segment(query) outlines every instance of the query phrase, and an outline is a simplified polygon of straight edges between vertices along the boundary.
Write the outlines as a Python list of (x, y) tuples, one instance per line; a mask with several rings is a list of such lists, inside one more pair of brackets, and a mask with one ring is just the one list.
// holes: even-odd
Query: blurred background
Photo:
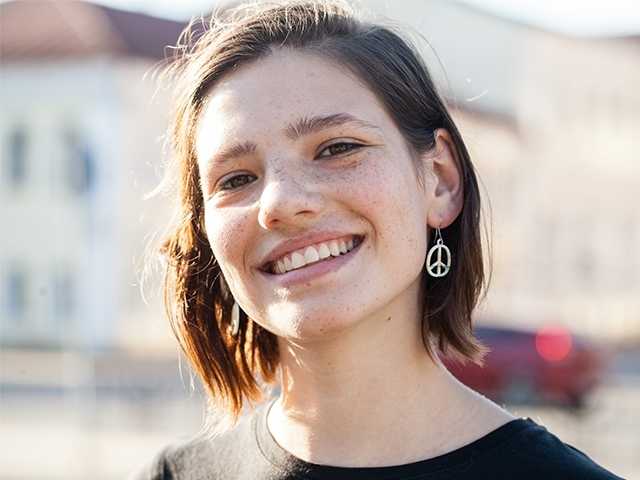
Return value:
[[(152, 269), (142, 288), (146, 245), (152, 244), (169, 220), (170, 206), (165, 198), (143, 199), (161, 180), (169, 92), (158, 90), (151, 74), (192, 15), (204, 14), (225, 2), (128, 0), (105, 2), (25, 0), (0, 2), (0, 452), (1, 479), (122, 479), (165, 445), (197, 434), (203, 420), (203, 396), (179, 352), (163, 311), (158, 270)], [(640, 221), (640, 87), (640, 6), (631, 0), (537, 2), (417, 0), (361, 0), (362, 6), (409, 28), (453, 110), (487, 193), (484, 199), (493, 237), (494, 273), (488, 297), (477, 312), (476, 332), (493, 349), (483, 370), (449, 364), (456, 376), (522, 416), (529, 416), (622, 477), (640, 478)]]

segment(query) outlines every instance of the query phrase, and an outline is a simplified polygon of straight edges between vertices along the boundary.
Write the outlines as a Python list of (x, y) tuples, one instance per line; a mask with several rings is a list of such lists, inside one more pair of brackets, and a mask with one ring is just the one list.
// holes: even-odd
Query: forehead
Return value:
[(208, 144), (220, 143), (228, 137), (241, 141), (270, 127), (282, 126), (299, 117), (345, 112), (380, 125), (388, 119), (378, 99), (368, 87), (346, 68), (332, 61), (313, 54), (291, 50), (280, 49), (260, 60), (241, 66), (238, 70), (224, 76), (210, 91), (198, 126), (198, 142), (205, 131)]

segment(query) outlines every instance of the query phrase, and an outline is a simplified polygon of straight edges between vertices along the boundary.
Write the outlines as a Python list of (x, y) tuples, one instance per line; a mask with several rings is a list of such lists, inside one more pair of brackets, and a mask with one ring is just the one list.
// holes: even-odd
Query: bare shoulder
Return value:
[(474, 390), (468, 389), (465, 410), (467, 418), (468, 431), (474, 439), (480, 438), (496, 430), (510, 422), (519, 418), (507, 410)]

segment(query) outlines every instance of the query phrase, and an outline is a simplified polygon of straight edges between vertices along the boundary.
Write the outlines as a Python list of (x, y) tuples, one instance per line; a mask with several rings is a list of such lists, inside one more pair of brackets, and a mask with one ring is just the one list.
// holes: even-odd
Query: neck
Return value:
[[(281, 339), (281, 395), (270, 411), (268, 423), (273, 436), (285, 449), (299, 458), (310, 462), (345, 466), (399, 464), (425, 458), (425, 442), (437, 449), (439, 438), (446, 437), (445, 430), (463, 422), (462, 415), (464, 401), (469, 399), (468, 390), (452, 377), (440, 363), (429, 358), (422, 343), (421, 330), (422, 311), (417, 302), (407, 302), (407, 298), (398, 298), (381, 310), (329, 340), (301, 345)], [(416, 290), (406, 292), (408, 298), (419, 298)]]

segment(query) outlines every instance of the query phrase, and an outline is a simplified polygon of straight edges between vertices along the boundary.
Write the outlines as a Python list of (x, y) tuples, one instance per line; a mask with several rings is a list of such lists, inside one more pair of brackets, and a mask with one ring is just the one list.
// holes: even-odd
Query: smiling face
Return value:
[(425, 189), (419, 185), (411, 154), (400, 132), (373, 93), (342, 67), (312, 54), (289, 50), (278, 50), (267, 57), (250, 63), (223, 77), (210, 92), (198, 123), (195, 145), (205, 205), (205, 226), (210, 245), (236, 301), (248, 316), (276, 335), (301, 341), (319, 339), (336, 334), (374, 316), (392, 302), (405, 297), (407, 302), (416, 302), (427, 248), (427, 217), (433, 185), (427, 174)]

